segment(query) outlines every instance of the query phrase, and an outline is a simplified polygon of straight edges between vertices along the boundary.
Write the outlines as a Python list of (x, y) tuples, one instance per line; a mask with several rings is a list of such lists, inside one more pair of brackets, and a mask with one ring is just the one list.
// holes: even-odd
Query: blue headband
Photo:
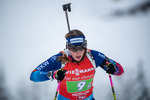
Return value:
[(84, 36), (78, 36), (74, 37), (68, 38), (67, 39), (66, 38), (67, 42), (71, 44), (72, 45), (79, 45), (83, 43), (84, 43), (85, 39)]

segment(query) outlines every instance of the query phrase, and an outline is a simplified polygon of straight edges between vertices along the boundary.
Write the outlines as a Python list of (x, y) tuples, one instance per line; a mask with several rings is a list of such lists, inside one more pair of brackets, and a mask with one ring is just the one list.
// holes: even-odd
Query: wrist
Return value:
[(54, 75), (52, 73), (54, 72), (50, 71), (47, 73), (47, 77), (52, 81), (53, 79), (52, 75)]

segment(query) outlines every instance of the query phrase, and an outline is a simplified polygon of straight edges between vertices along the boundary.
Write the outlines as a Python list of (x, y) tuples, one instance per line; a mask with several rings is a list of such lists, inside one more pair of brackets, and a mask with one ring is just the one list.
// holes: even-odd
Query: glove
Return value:
[(53, 74), (54, 79), (62, 81), (64, 78), (67, 70), (63, 69), (58, 69), (60, 70), (56, 70)]
[(111, 63), (108, 63), (106, 70), (106, 73), (113, 74), (115, 73), (116, 69), (115, 65)]

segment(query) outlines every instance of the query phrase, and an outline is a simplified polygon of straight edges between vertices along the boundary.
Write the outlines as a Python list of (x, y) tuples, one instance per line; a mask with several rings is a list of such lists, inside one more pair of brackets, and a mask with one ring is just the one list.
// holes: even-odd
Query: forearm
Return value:
[(48, 76), (47, 78), (47, 73), (49, 72), (41, 71), (35, 71), (35, 70), (31, 73), (30, 80), (36, 82), (40, 82), (49, 80)]

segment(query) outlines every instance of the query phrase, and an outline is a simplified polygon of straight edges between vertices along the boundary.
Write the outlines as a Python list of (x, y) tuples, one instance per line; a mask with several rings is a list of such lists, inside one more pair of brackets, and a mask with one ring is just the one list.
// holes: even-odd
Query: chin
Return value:
[(78, 62), (82, 59), (74, 59)]

